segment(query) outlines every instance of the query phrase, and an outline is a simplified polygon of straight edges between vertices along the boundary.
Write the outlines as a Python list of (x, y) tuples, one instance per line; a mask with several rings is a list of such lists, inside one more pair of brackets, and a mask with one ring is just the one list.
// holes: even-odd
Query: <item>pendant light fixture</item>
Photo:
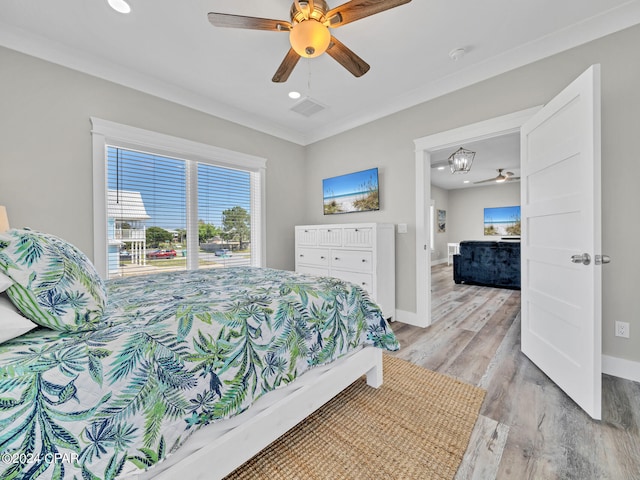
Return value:
[(469, 172), (473, 162), (474, 157), (476, 152), (471, 151), (461, 147), (455, 152), (449, 156), (448, 161), (450, 168), (452, 173), (465, 173)]

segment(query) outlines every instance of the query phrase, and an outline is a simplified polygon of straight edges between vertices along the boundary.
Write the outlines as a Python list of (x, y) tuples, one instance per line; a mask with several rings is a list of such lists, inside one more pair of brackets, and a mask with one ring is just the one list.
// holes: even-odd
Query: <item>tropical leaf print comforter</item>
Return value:
[(180, 445), (196, 429), (245, 411), (258, 396), (288, 383), (312, 367), (330, 362), (362, 343), (394, 351), (399, 345), (377, 307), (360, 288), (336, 279), (307, 276), (277, 270), (245, 267), (168, 273), (110, 281), (104, 317), (94, 330), (77, 333), (63, 333), (41, 328), (0, 346), (0, 479), (112, 479), (121, 474), (152, 467)]

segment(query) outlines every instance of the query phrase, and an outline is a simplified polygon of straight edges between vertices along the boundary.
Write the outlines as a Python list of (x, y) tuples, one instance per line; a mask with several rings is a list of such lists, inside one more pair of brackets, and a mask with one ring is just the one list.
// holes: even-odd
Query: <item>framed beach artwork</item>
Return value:
[(437, 210), (437, 232), (440, 233), (445, 233), (446, 231), (446, 210)]
[(497, 236), (520, 237), (521, 231), (521, 217), (520, 206), (510, 206), (506, 207), (484, 208), (484, 236)]
[(378, 172), (377, 167), (366, 170), (329, 178), (323, 180), (323, 207), (325, 215), (379, 210), (379, 195)]

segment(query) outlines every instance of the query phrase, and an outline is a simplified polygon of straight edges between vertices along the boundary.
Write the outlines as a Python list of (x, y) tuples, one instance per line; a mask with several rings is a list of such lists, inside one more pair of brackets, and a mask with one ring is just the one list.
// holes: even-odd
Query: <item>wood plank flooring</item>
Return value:
[(432, 308), (433, 324), (425, 329), (398, 323), (391, 324), (403, 348), (394, 355), (416, 364), (454, 377), (487, 390), (487, 395), (456, 480), (524, 479), (537, 480), (555, 479), (570, 480), (640, 480), (640, 383), (603, 375), (603, 421), (594, 421), (586, 414), (520, 352), (520, 291), (476, 286), (456, 285), (452, 279), (452, 266), (440, 265), (432, 268)]

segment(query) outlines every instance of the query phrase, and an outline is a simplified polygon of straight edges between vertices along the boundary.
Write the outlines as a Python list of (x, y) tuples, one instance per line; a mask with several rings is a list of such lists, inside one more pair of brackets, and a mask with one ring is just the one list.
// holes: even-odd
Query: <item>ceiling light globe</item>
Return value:
[(311, 58), (317, 57), (326, 51), (330, 43), (331, 35), (328, 28), (321, 23), (314, 19), (308, 19), (294, 25), (290, 32), (290, 42), (293, 49), (302, 57)]

